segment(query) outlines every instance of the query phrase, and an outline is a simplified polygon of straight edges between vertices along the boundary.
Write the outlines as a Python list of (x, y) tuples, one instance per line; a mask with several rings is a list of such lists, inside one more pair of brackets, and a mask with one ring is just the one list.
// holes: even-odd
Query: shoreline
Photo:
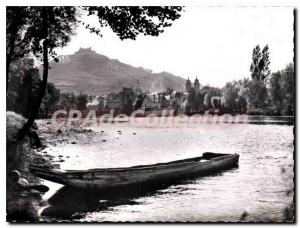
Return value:
[(20, 142), (11, 143), (7, 143), (6, 147), (7, 159), (7, 163), (6, 174), (7, 172), (6, 187), (7, 196), (6, 203), (7, 203), (6, 210), (6, 221), (12, 223), (35, 222), (47, 222), (40, 216), (41, 208), (49, 207), (48, 201), (43, 199), (45, 193), (34, 190), (28, 190), (17, 188), (15, 182), (14, 184), (8, 174), (13, 170), (17, 170), (21, 173), (21, 177), (29, 181), (29, 183), (38, 185), (43, 184), (43, 180), (33, 175), (30, 171), (30, 164), (42, 165), (51, 167), (65, 161), (60, 154), (58, 157), (48, 154), (47, 149), (55, 146), (58, 144), (65, 144), (70, 143), (74, 144), (81, 143), (88, 143), (89, 139), (98, 133), (92, 131), (91, 129), (86, 129), (73, 127), (57, 130), (47, 126), (47, 120), (36, 120), (38, 129), (36, 131), (41, 141), (43, 146), (39, 148), (35, 148), (32, 146), (28, 137)]
[[(102, 127), (98, 129), (80, 128), (76, 126), (69, 128), (63, 128), (59, 129), (51, 127), (51, 126), (48, 120), (38, 120), (37, 123), (39, 129), (38, 132), (44, 145), (46, 143), (46, 149), (40, 150), (33, 149), (33, 153), (40, 157), (49, 156), (46, 160), (52, 165), (57, 163), (66, 165), (71, 162), (73, 158), (77, 159), (83, 162), (83, 157), (91, 152), (89, 149), (88, 151), (82, 150), (82, 146), (87, 145), (93, 147), (95, 142), (105, 145), (109, 145), (109, 147), (105, 146), (101, 153), (109, 150), (108, 156), (104, 159), (104, 153), (102, 161), (103, 160), (110, 166), (109, 161), (113, 160), (111, 153), (116, 152), (120, 149), (120, 145), (126, 145), (125, 142), (129, 143), (128, 139), (137, 140), (141, 138), (146, 139), (146, 137), (149, 133), (148, 128), (129, 129), (121, 129), (121, 135), (117, 126), (112, 129), (108, 130)], [(55, 201), (53, 205), (51, 205), (51, 199), (48, 204), (48, 199), (52, 198), (52, 192), (49, 198), (44, 197), (44, 195), (38, 199), (33, 198), (30, 194), (22, 198), (23, 201), (28, 200), (39, 210), (35, 211), (31, 208), (26, 207), (28, 211), (34, 211), (37, 217), (35, 221), (40, 222), (62, 221), (63, 222), (79, 221), (85, 214), (85, 208), (80, 208), (86, 201), (82, 198), (82, 203), (78, 205), (77, 200), (80, 195), (75, 192), (69, 192), (64, 189), (58, 190), (58, 192), (46, 182), (42, 181), (44, 183), (55, 193)], [(92, 205), (96, 207), (88, 210), (96, 210), (98, 205), (94, 202), (98, 202), (96, 198), (91, 201)], [(170, 160), (170, 156), (163, 157), (159, 155), (155, 158), (160, 161), (164, 159)], [(83, 210), (83, 213), (77, 213), (66, 210), (69, 208), (79, 210)], [(66, 212), (70, 212), (69, 217), (60, 219), (61, 214), (65, 214)], [(143, 143), (149, 146), (152, 141), (151, 137)], [(291, 209), (287, 208), (285, 214), (289, 217)], [(142, 161), (149, 161), (145, 153), (146, 158), (140, 159), (138, 163)], [(64, 146), (70, 147), (71, 151), (65, 151)], [(69, 205), (68, 202), (73, 201), (74, 199), (74, 205)], [(95, 135), (99, 135), (99, 140), (95, 140)], [(133, 153), (129, 156), (135, 157), (137, 153)], [(107, 140), (108, 144), (103, 144), (103, 140)], [(75, 148), (81, 151), (76, 154)], [(212, 132), (205, 129), (203, 129), (204, 132)], [(49, 153), (42, 153), (51, 149)], [(100, 205), (105, 205), (108, 203), (105, 202)], [(104, 130), (105, 134), (99, 133)], [(159, 128), (154, 133), (161, 130)], [(153, 137), (156, 139), (161, 139), (158, 137)], [(131, 147), (129, 151), (134, 151)], [(67, 156), (70, 156), (70, 160), (68, 160)], [(120, 166), (120, 164), (115, 164), (115, 166)], [(43, 212), (41, 217), (39, 213)], [(57, 220), (51, 220), (52, 217)], [(62, 158), (58, 156), (62, 154)], [(77, 170), (80, 166), (76, 166)], [(175, 158), (174, 153), (172, 158)], [(62, 159), (66, 161), (59, 161)], [(95, 158), (90, 156), (91, 159)], [(112, 149), (111, 145), (114, 145)], [(164, 135), (165, 130), (163, 130)]]

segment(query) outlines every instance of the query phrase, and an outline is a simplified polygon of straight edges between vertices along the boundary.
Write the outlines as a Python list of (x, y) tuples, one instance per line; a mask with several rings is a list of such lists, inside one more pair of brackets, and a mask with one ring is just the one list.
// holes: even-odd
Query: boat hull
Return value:
[(98, 169), (94, 169), (78, 171), (74, 170), (65, 172), (37, 167), (32, 167), (32, 172), (34, 173), (39, 177), (68, 186), (87, 189), (94, 189), (103, 190), (121, 188), (128, 186), (141, 185), (155, 185), (159, 186), (175, 182), (181, 180), (200, 176), (211, 175), (220, 171), (233, 168), (238, 166), (239, 155), (235, 154), (226, 154), (204, 153), (202, 157), (188, 159), (166, 163), (163, 163), (146, 166), (138, 166), (126, 168)]

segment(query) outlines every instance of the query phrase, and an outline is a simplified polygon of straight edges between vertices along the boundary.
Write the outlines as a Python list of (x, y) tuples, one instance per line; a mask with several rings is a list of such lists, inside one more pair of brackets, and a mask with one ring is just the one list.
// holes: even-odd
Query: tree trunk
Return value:
[(12, 38), (10, 42), (11, 42), (10, 49), (11, 50), (7, 53), (6, 58), (6, 95), (8, 91), (9, 73), (10, 65), (11, 61), (14, 48), (15, 38)]
[(43, 42), (43, 77), (39, 90), (37, 100), (29, 117), (28, 120), (20, 130), (18, 134), (18, 140), (20, 140), (24, 138), (24, 137), (28, 132), (33, 123), (37, 117), (39, 112), (40, 106), (44, 97), (45, 92), (46, 90), (48, 78), (48, 71), (49, 67), (48, 56), (48, 41), (46, 38)]
[(23, 126), (18, 133), (17, 138), (17, 140), (22, 140), (28, 133), (31, 127), (38, 115), (41, 104), (44, 97), (47, 85), (48, 77), (49, 64), (48, 55), (48, 38), (47, 40), (48, 33), (48, 29), (47, 12), (45, 8), (42, 13), (43, 27), (43, 31), (42, 31), (45, 35), (45, 39), (43, 42), (43, 76), (41, 84), (38, 93), (37, 101), (36, 102), (32, 109), (32, 111), (27, 121)]

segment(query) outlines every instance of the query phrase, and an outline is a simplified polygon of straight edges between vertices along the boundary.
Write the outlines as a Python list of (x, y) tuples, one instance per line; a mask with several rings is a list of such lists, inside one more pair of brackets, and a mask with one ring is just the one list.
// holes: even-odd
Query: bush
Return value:
[(15, 112), (7, 111), (6, 114), (6, 142), (12, 142), (17, 135), (18, 132), (25, 123), (27, 120), (23, 116), (16, 113)]

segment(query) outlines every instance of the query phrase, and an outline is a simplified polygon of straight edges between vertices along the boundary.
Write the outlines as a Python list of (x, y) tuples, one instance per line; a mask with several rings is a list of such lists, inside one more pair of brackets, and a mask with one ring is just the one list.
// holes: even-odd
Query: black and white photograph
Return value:
[(280, 6), (164, 5), (127, 5), (49, 6), (25, 5), (5, 5), (6, 21), (6, 104), (6, 191), (6, 223), (241, 223), (295, 223), (296, 195), (295, 129), (296, 89), (295, 58), (297, 9), (292, 6)]

